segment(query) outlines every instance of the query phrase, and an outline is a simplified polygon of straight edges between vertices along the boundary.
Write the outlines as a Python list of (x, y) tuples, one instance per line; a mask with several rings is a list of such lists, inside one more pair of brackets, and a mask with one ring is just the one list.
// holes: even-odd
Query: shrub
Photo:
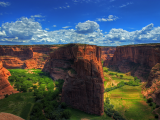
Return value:
[(158, 117), (157, 113), (155, 116), (156, 120)]
[(123, 78), (123, 75), (120, 75), (120, 78)]
[(33, 89), (29, 89), (29, 92), (32, 92)]
[(148, 100), (147, 98), (147, 103), (150, 103), (154, 101), (152, 100), (154, 99), (150, 98)]
[(71, 111), (66, 109), (66, 111), (65, 109), (62, 113), (62, 117), (66, 118), (64, 119), (69, 119), (71, 116)]
[(109, 75), (115, 75), (115, 73), (109, 73)]
[(108, 72), (108, 70), (104, 70), (104, 72)]
[(67, 107), (66, 103), (64, 102), (61, 103), (61, 108), (64, 109), (68, 108)]
[(150, 104), (149, 102), (149, 106), (153, 106), (153, 105), (152, 101)]
[(37, 89), (37, 85), (33, 85), (33, 89)]
[(6, 99), (8, 96), (8, 94), (6, 94), (5, 97)]

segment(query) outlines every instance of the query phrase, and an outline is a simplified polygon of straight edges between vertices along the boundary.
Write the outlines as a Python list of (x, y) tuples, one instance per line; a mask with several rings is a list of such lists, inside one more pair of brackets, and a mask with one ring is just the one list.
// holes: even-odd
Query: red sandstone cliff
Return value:
[(15, 68), (21, 68), (30, 69), (35, 68), (35, 69), (39, 68), (42, 69), (48, 57), (50, 52), (53, 50), (58, 48), (58, 47), (51, 45), (34, 45), (28, 46), (20, 45), (10, 46), (6, 45), (4, 46), (0, 46), (0, 60), (3, 62), (3, 66), (8, 69)]
[(146, 81), (148, 77), (149, 73), (151, 69), (156, 63), (160, 62), (160, 45), (153, 45), (149, 44), (147, 45), (135, 45), (125, 46), (117, 47), (113, 57), (111, 60), (108, 60), (104, 62), (105, 66), (107, 66), (111, 69), (116, 70), (118, 70), (125, 73), (131, 71), (131, 74), (135, 76), (136, 76), (143, 81)]
[(116, 49), (116, 47), (101, 47), (102, 52), (101, 55), (101, 61), (104, 61), (103, 65), (104, 66), (106, 66), (106, 62), (105, 61), (110, 60), (111, 60), (111, 59), (113, 56)]
[(148, 98), (152, 97), (154, 102), (156, 102), (156, 104), (160, 105), (160, 63), (158, 63), (153, 67), (152, 68), (149, 75), (147, 83), (143, 88), (142, 93), (145, 97), (146, 95), (146, 98)]
[(5, 68), (3, 66), (2, 61), (0, 61), (0, 99), (3, 99), (7, 93), (9, 95), (13, 93), (18, 93), (18, 91), (15, 91), (11, 85), (10, 84), (8, 80), (8, 77), (11, 76), (10, 72)]
[(103, 99), (104, 87), (103, 82), (104, 80), (103, 75), (103, 71), (101, 61), (101, 48), (93, 45), (83, 45), (71, 44), (64, 47), (62, 47), (58, 49), (54, 52), (50, 54), (50, 57), (46, 63), (43, 69), (43, 71), (49, 72), (53, 79), (57, 79), (62, 78), (65, 80), (62, 90), (62, 102), (64, 102), (72, 107), (83, 111), (88, 113), (100, 115), (103, 115), (104, 110), (103, 105)]

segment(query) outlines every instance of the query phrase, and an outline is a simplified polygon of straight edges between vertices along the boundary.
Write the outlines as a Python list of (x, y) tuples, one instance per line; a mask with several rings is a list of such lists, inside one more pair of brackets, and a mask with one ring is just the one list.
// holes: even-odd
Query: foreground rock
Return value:
[(104, 80), (103, 75), (103, 71), (101, 61), (101, 48), (96, 46), (88, 45), (87, 45), (70, 44), (70, 45), (57, 49), (54, 53), (50, 54), (50, 59), (48, 59), (48, 61), (45, 65), (43, 71), (48, 72), (49, 72), (53, 79), (63, 78), (65, 81), (62, 90), (62, 97), (61, 101), (72, 107), (91, 114), (102, 115), (103, 115), (104, 110), (103, 105), (103, 99), (104, 87), (103, 82)]
[(20, 117), (9, 113), (7, 113), (1, 112), (0, 115), (0, 120), (25, 120)]
[(9, 95), (13, 93), (18, 93), (18, 91), (14, 90), (12, 86), (10, 84), (8, 80), (8, 77), (11, 76), (10, 72), (6, 69), (3, 67), (2, 62), (1, 60), (0, 63), (0, 99), (6, 98), (5, 97), (5, 95), (8, 94)]
[(151, 97), (152, 97), (154, 102), (156, 102), (156, 104), (160, 105), (160, 63), (158, 63), (153, 67), (152, 68), (149, 75), (147, 84), (143, 88), (142, 94), (145, 96), (146, 96), (147, 99)]
[(105, 66), (106, 66), (113, 70), (118, 70), (118, 71), (126, 73), (127, 72), (131, 72), (132, 75), (136, 76), (143, 81), (146, 81), (149, 75), (151, 69), (156, 63), (160, 62), (160, 45), (158, 44), (153, 44), (155, 45), (149, 44), (145, 45), (133, 45), (117, 47), (113, 57), (111, 60), (105, 61)]

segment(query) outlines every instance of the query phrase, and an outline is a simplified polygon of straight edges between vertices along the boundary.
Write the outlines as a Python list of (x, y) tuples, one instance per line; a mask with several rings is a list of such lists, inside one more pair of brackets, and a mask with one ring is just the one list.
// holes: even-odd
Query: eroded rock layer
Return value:
[(8, 77), (11, 76), (10, 72), (5, 68), (3, 66), (2, 61), (0, 61), (0, 99), (3, 99), (7, 93), (9, 95), (13, 93), (18, 93), (18, 91), (15, 91), (11, 85), (10, 84), (8, 80)]
[(43, 71), (49, 72), (53, 79), (58, 79), (63, 78), (65, 81), (62, 90), (62, 96), (61, 101), (72, 107), (83, 111), (92, 114), (103, 115), (104, 110), (103, 105), (103, 99), (104, 87), (103, 82), (104, 80), (103, 75), (103, 71), (101, 61), (101, 48), (93, 45), (86, 45), (70, 44), (70, 45), (57, 49), (56, 51), (50, 54), (50, 57), (46, 63), (43, 69)]
[(148, 98), (152, 97), (154, 101), (155, 103), (156, 101), (156, 104), (160, 105), (160, 63), (158, 63), (153, 67), (152, 68), (149, 75), (147, 84), (143, 87), (142, 94)]
[(28, 46), (22, 45), (16, 45), (12, 46), (6, 45), (2, 46), (1, 44), (0, 49), (0, 61), (4, 62), (3, 63), (3, 66), (8, 69), (17, 68), (31, 69), (33, 68), (38, 69), (42, 69), (49, 55), (49, 53), (55, 49), (59, 48), (58, 47), (53, 45), (26, 45)]
[(148, 77), (149, 73), (151, 69), (156, 63), (160, 62), (160, 45), (153, 45), (149, 44), (147, 45), (135, 45), (125, 46), (117, 47), (113, 57), (111, 60), (108, 60), (104, 62), (105, 66), (107, 66), (111, 69), (120, 71), (125, 73), (130, 71), (132, 75), (136, 76), (143, 81), (146, 81)]

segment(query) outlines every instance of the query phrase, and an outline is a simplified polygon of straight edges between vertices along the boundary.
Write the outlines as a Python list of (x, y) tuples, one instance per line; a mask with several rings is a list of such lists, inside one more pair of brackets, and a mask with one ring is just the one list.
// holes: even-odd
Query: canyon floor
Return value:
[[(111, 91), (107, 92), (104, 93), (104, 99), (109, 96), (110, 102), (113, 106), (114, 104), (114, 109), (120, 113), (126, 120), (155, 120), (155, 116), (152, 112), (155, 106), (154, 102), (152, 106), (149, 106), (146, 99), (145, 99), (141, 93), (142, 87), (143, 87), (145, 83), (141, 83), (141, 85), (139, 86), (132, 86), (124, 85), (124, 86)], [(0, 107), (0, 112), (4, 112), (13, 114), (19, 116), (24, 119), (29, 120), (30, 118), (30, 114), (35, 103), (34, 99), (33, 92), (24, 92), (26, 93), (21, 93), (13, 94), (4, 99), (0, 100), (0, 104), (1, 108)], [(104, 82), (104, 89), (116, 86), (119, 82), (123, 81), (126, 82), (133, 81), (134, 77), (129, 75), (129, 72), (128, 74), (120, 73), (113, 71), (112, 71), (105, 67), (103, 67), (104, 73), (104, 77), (106, 82)], [(110, 117), (105, 114), (101, 116), (87, 114), (87, 113), (69, 107), (67, 108), (71, 111), (72, 115), (69, 120), (102, 120), (106, 119), (108, 120), (112, 120), (114, 119)], [(34, 74), (32, 73), (39, 73), (40, 76), (42, 74), (41, 70), (37, 69), (9, 69), (12, 75), (15, 72), (13, 71), (26, 72), (29, 76)], [(11, 84), (14, 88), (15, 82), (10, 81)], [(36, 81), (34, 85), (40, 86), (38, 82), (36, 84)], [(119, 75), (123, 75), (122, 79)], [(111, 73), (115, 73), (112, 76)], [(34, 89), (31, 86), (30, 89)], [(160, 112), (159, 108), (157, 111)], [(56, 90), (56, 87), (53, 89)], [(35, 76), (35, 80), (37, 76)], [(107, 71), (107, 72), (104, 71), (108, 70)], [(50, 79), (49, 77), (48, 80)]]

